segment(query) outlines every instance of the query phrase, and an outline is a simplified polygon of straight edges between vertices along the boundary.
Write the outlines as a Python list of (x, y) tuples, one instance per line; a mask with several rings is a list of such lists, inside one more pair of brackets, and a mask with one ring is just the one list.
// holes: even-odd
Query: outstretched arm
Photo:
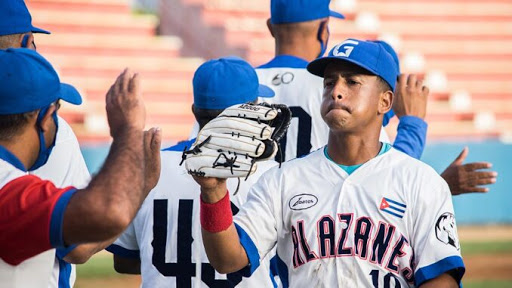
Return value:
[(226, 179), (214, 178), (210, 178), (194, 176), (194, 178), (201, 187), (201, 202), (200, 213), (203, 241), (208, 258), (212, 266), (219, 272), (224, 274), (236, 272), (246, 267), (249, 263), (245, 250), (240, 243), (239, 236), (233, 223), (231, 207), (227, 190)]
[[(148, 193), (156, 186), (160, 172), (160, 154), (161, 134), (154, 128), (144, 132), (144, 143), (145, 165), (145, 190)], [(119, 235), (105, 241), (83, 244), (79, 245), (65, 256), (63, 260), (69, 263), (76, 264), (82, 264), (88, 261), (93, 255), (109, 246), (111, 244), (117, 239)]]
[(429, 89), (425, 86), (421, 80), (418, 80), (416, 75), (400, 74), (393, 102), (393, 110), (399, 119), (399, 124), (397, 130), (397, 135), (393, 144), (394, 148), (403, 152), (414, 158), (419, 159), (423, 152), (426, 140), (427, 124), (424, 120), (426, 113), (427, 98), (429, 94)]
[[(63, 225), (63, 238), (66, 245), (78, 243), (105, 241), (121, 233), (133, 219), (143, 200), (149, 191), (145, 189), (146, 184), (144, 180), (145, 172), (145, 161), (143, 131), (145, 123), (145, 109), (141, 93), (138, 75), (125, 70), (117, 79), (108, 92), (106, 98), (107, 115), (113, 141), (109, 154), (101, 170), (85, 189), (77, 191), (71, 198), (64, 214)], [(154, 138), (160, 138), (159, 130), (153, 128), (152, 133)]]

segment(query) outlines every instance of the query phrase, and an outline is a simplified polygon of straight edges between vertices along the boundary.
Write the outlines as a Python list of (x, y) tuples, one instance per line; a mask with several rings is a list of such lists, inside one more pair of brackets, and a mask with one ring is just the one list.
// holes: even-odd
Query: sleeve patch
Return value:
[(460, 250), (460, 248), (454, 214), (447, 212), (441, 215), (436, 222), (435, 229), (435, 233), (438, 240), (447, 245), (451, 245), (458, 250)]

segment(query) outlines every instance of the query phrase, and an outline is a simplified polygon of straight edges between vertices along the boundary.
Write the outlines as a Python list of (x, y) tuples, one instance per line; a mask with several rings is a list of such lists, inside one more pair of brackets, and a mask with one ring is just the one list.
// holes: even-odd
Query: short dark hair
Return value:
[(18, 40), (22, 34), (11, 34), (7, 35), (0, 35), (0, 49), (7, 49), (13, 47), (13, 46)]
[(35, 110), (37, 111), (25, 112), (27, 113), (4, 115), (0, 115), (0, 141), (7, 141), (11, 140), (21, 132), (23, 128), (29, 121), (39, 110)]
[(384, 92), (389, 91), (394, 92), (391, 87), (382, 77), (378, 76), (377, 76), (379, 83), (380, 89), (381, 87), (381, 92)]

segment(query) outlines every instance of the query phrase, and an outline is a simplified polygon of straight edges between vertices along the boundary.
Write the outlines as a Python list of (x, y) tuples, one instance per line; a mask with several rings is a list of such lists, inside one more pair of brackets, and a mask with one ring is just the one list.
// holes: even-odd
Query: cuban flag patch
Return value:
[(381, 201), (380, 208), (380, 210), (387, 213), (397, 217), (399, 218), (403, 218), (407, 206), (404, 204), (390, 199), (385, 197), (383, 197)]

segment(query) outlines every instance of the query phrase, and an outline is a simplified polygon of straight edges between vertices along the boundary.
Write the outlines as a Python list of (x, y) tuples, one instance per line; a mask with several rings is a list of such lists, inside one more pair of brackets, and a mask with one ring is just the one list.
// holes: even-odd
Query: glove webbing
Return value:
[[(213, 164), (212, 168), (223, 167), (230, 168), (231, 173), (234, 175), (233, 168), (239, 168), (240, 166), (235, 164), (237, 157), (236, 153), (232, 153), (235, 155), (231, 158), (230, 158), (220, 149), (216, 151), (220, 153), (217, 157)], [(185, 145), (183, 152), (181, 161), (179, 165), (181, 166), (186, 159), (188, 154), (192, 154), (196, 155), (202, 152), (200, 148), (206, 144), (211, 140), (211, 134), (203, 141), (190, 150), (186, 150), (189, 148)], [(247, 180), (250, 175), (250, 172), (256, 161), (257, 160), (253, 158), (251, 161), (251, 165), (248, 170), (247, 174), (244, 180)], [(200, 176), (204, 177), (205, 173), (198, 171), (189, 171), (189, 174)], [(219, 162), (222, 156), (226, 162), (223, 163)], [(248, 154), (244, 154), (246, 158), (249, 158)], [(239, 190), (237, 186), (237, 190), (235, 193)]]

